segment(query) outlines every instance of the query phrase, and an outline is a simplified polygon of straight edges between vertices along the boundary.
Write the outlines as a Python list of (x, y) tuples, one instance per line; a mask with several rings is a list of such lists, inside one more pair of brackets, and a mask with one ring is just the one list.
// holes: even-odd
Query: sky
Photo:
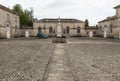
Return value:
[(91, 26), (92, 25), (96, 25), (98, 21), (100, 21), (104, 19), (109, 16), (114, 16), (115, 14), (115, 10), (112, 8), (120, 4), (120, 0), (0, 0), (0, 4), (10, 8), (12, 9), (12, 8), (15, 4), (19, 4), (24, 8), (22, 9), (26, 9), (33, 8), (34, 12), (34, 17), (39, 19), (46, 18), (59, 18), (57, 17), (66, 18), (73, 18), (78, 19), (84, 21), (86, 20), (84, 19), (88, 19)]

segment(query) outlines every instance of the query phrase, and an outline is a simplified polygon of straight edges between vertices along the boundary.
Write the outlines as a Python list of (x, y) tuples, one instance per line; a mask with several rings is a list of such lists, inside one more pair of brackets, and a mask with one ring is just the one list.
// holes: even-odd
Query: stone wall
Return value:
[(20, 37), (25, 37), (25, 32), (28, 31), (29, 32), (29, 36), (32, 37), (36, 36), (34, 33), (34, 29), (30, 27), (31, 28), (26, 28), (28, 27), (24, 28), (21, 28), (19, 34)]

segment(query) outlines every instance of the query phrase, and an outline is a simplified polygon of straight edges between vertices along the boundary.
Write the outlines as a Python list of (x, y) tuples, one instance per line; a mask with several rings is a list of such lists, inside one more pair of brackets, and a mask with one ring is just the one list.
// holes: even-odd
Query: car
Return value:
[(49, 37), (45, 34), (43, 33), (39, 33), (38, 32), (37, 37), (41, 39), (45, 39)]

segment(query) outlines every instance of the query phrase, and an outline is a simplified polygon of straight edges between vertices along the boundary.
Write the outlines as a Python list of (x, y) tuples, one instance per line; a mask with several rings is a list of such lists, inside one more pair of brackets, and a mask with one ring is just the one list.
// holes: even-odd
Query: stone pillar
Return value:
[(89, 37), (92, 38), (93, 36), (93, 31), (89, 31)]
[(29, 36), (29, 31), (25, 31), (25, 37), (28, 38)]

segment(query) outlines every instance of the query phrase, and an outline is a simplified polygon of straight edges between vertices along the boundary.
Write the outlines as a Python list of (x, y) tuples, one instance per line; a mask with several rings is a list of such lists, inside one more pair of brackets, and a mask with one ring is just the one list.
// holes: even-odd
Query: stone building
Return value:
[(19, 17), (15, 12), (8, 8), (4, 6), (0, 5), (0, 38), (9, 38), (13, 37), (17, 35), (19, 31), (20, 25)]
[[(63, 30), (63, 35), (68, 36), (75, 36), (73, 35), (85, 36), (86, 35), (85, 30), (85, 22), (80, 20), (74, 19), (63, 19), (62, 17), (61, 21)], [(34, 35), (36, 36), (39, 32), (45, 33), (46, 34), (49, 36), (55, 36), (56, 32), (56, 28), (58, 21), (57, 17), (56, 19), (51, 19), (45, 18), (47, 19), (42, 19), (39, 21), (37, 21), (33, 22)]]
[[(38, 36), (36, 35), (40, 32), (44, 33), (49, 36), (55, 36), (56, 34), (56, 27), (58, 22), (58, 18), (53, 18), (49, 19), (49, 18), (38, 20), (40, 21), (34, 21), (33, 23), (33, 27), (26, 27), (22, 28), (22, 26), (20, 29), (20, 26), (19, 15), (15, 13), (15, 12), (8, 8), (2, 5), (0, 5), (0, 38), (12, 38), (16, 36), (25, 36), (25, 32), (28, 31), (30, 36)], [(86, 36), (85, 27), (85, 22), (77, 19), (68, 19), (70, 18), (66, 19), (62, 18), (61, 20), (63, 31), (63, 35), (68, 36)]]
[(107, 18), (99, 22), (98, 23), (98, 34), (99, 36), (103, 36), (105, 31), (107, 35), (107, 37), (111, 37), (118, 38), (120, 33), (120, 5), (117, 6), (113, 8), (116, 10), (116, 15), (111, 17), (107, 17)]
[(90, 26), (85, 28), (86, 32), (87, 35), (85, 36), (89, 36), (91, 32), (93, 37), (99, 36), (98, 35), (98, 27), (96, 26)]

